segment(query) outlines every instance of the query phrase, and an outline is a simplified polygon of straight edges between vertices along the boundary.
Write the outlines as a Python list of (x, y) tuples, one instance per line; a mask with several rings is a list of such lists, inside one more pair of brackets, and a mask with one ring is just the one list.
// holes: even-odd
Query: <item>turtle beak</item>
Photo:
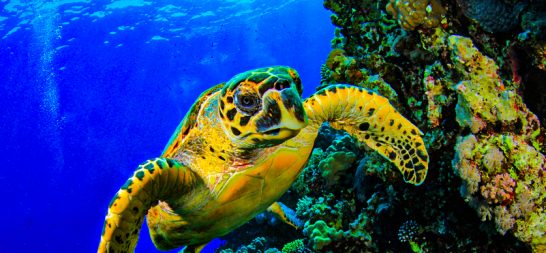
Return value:
[(267, 91), (263, 96), (262, 105), (262, 117), (256, 121), (257, 132), (267, 135), (274, 135), (282, 137), (278, 135), (285, 135), (284, 137), (290, 138), (296, 135), (303, 128), (308, 125), (308, 120), (304, 110), (301, 99), (297, 91), (292, 87), (280, 91), (272, 89)]
[(282, 113), (281, 126), (284, 128), (298, 131), (307, 126), (308, 122), (308, 119), (304, 109), (303, 108), (303, 104), (300, 96), (298, 92), (293, 88), (281, 90), (282, 106)]

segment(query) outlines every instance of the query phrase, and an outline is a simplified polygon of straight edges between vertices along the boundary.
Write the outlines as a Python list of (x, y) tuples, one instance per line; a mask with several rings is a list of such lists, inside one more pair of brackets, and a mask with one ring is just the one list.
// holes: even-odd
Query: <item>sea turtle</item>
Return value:
[(320, 127), (323, 122), (329, 122), (331, 127), (344, 130), (395, 164), (406, 182), (417, 185), (421, 184), (426, 177), (428, 166), (428, 155), (422, 139), (420, 130), (395, 110), (388, 100), (372, 91), (351, 85), (333, 85), (320, 90), (304, 101), (301, 100), (302, 88), (300, 78), (294, 69), (282, 65), (252, 70), (236, 75), (226, 83), (219, 84), (202, 93), (174, 133), (161, 156), (141, 164), (116, 194), (110, 203), (105, 221), (98, 252), (134, 252), (145, 214), (152, 239), (158, 249), (167, 250), (187, 245), (186, 250), (199, 252), (208, 242), (237, 228), (268, 208), (289, 221), (283, 214), (283, 207), (276, 202), (289, 188), (307, 163)]

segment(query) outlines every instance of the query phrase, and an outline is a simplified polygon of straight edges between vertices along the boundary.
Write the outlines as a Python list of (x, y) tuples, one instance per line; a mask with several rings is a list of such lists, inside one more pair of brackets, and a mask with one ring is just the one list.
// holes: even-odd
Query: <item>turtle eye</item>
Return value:
[(235, 97), (235, 103), (240, 111), (249, 115), (253, 115), (261, 109), (260, 100), (256, 95), (252, 94), (244, 94), (238, 93)]
[(241, 105), (245, 107), (253, 107), (255, 104), (255, 99), (254, 101), (253, 97), (249, 96), (242, 96), (241, 100)]

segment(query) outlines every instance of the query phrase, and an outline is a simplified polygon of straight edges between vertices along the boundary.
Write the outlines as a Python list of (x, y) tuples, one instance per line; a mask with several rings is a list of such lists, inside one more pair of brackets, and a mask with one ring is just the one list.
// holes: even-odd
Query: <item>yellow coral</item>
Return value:
[(440, 24), (445, 11), (442, 6), (440, 0), (390, 0), (386, 7), (387, 12), (394, 16), (400, 25), (405, 30), (413, 30), (418, 27), (429, 28), (435, 28)]
[(477, 133), (488, 127), (491, 127), (500, 123), (504, 126), (516, 126), (516, 122), (521, 122), (518, 131), (528, 132), (534, 130), (538, 124), (538, 118), (529, 111), (513, 88), (505, 85), (498, 73), (499, 66), (490, 58), (481, 53), (473, 44), (472, 40), (463, 36), (452, 35), (447, 39), (448, 49), (451, 53), (454, 68), (461, 76), (462, 81), (455, 85), (455, 90), (458, 95), (458, 101), (456, 109), (457, 116), (456, 119), (460, 126), (465, 127), (469, 127), (473, 133)]

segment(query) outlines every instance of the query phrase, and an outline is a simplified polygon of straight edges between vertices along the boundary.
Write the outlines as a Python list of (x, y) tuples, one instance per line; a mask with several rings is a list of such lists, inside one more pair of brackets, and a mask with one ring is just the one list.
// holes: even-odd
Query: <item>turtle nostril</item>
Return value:
[(274, 86), (275, 89), (279, 91), (282, 91), (284, 89), (289, 88), (291, 87), (289, 82), (286, 80), (280, 79), (282, 80), (277, 81)]

